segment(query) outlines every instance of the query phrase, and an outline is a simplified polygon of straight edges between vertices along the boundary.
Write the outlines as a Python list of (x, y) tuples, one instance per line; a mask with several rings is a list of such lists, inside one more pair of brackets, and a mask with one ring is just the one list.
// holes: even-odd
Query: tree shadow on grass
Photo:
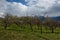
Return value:
[[(42, 32), (43, 35), (44, 33), (47, 34), (60, 34), (60, 32), (53, 32), (55, 33), (47, 32)], [(36, 36), (39, 37), (45, 40), (51, 40), (49, 38), (39, 35)]]
[(8, 29), (6, 30), (14, 31), (23, 32), (25, 30), (21, 30), (13, 29)]
[[(60, 34), (60, 32), (53, 32), (56, 34)], [(41, 32), (43, 33), (47, 33), (48, 34), (52, 32)]]
[(45, 40), (51, 40), (47, 38), (42, 36), (36, 36), (39, 37)]
[[(5, 29), (8, 30), (15, 31), (24, 32), (26, 30), (20, 29), (21, 30), (15, 29)], [(43, 32), (40, 34), (47, 33), (45, 34), (50, 34), (52, 32)], [(53, 32), (56, 34), (60, 34), (60, 32)], [(0, 32), (2, 30), (6, 30), (2, 28), (1, 30), (0, 28)], [(31, 31), (34, 32), (38, 32), (36, 31)], [(40, 33), (40, 32), (39, 31), (39, 33)]]

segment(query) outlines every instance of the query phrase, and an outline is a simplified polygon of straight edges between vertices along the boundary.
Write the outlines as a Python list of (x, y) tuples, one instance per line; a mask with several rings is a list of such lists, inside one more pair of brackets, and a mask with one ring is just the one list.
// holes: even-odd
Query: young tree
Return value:
[(33, 30), (33, 18), (28, 16), (29, 17), (25, 17), (25, 19), (24, 23), (28, 25), (29, 24), (32, 32)]
[(35, 25), (37, 25), (39, 31), (40, 29), (42, 34), (42, 28), (43, 22), (42, 24), (42, 19), (37, 16), (34, 17), (34, 21)]
[(11, 16), (13, 15), (6, 13), (5, 13), (4, 17), (2, 23), (3, 21), (4, 29), (8, 29), (7, 28), (11, 23)]
[(45, 26), (49, 27), (51, 29), (51, 33), (54, 33), (55, 23), (55, 21), (49, 18), (47, 18), (44, 24), (45, 24)]

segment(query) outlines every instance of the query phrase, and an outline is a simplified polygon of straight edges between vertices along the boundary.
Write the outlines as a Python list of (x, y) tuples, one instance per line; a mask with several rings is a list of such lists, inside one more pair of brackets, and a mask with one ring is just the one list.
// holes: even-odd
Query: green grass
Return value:
[[(54, 30), (56, 33), (50, 33), (52, 32), (48, 29), (50, 28), (46, 29), (44, 26), (43, 29), (43, 33), (41, 35), (40, 30), (37, 30), (37, 26), (34, 26), (34, 31), (31, 31), (29, 25), (27, 25), (26, 24), (25, 29), (21, 29), (21, 28), (14, 24), (12, 25), (11, 26), (6, 29), (8, 30), (4, 30), (3, 26), (0, 26), (0, 40), (60, 40), (60, 33), (58, 33), (56, 32), (59, 32), (60, 30), (59, 28), (57, 28)], [(46, 32), (48, 33), (45, 33)]]

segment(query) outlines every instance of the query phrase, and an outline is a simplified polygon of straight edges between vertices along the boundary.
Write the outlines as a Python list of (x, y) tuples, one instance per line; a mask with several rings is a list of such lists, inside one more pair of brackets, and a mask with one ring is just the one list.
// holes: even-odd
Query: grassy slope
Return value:
[(28, 28), (24, 29), (25, 30), (21, 29), (20, 31), (20, 27), (18, 27), (15, 25), (14, 24), (12, 28), (12, 26), (10, 27), (6, 30), (2, 29), (2, 25), (0, 28), (0, 40), (60, 40), (60, 33), (42, 33), (41, 35), (40, 31), (34, 32), (30, 32), (32, 31)]

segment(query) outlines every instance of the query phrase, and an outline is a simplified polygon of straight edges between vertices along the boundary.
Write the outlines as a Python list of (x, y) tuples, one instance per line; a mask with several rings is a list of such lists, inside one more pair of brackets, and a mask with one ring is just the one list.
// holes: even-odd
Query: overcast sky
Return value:
[(19, 16), (23, 16), (30, 15), (28, 16), (34, 15), (43, 16), (45, 12), (46, 14), (47, 12), (47, 15), (51, 17), (54, 16), (52, 17), (56, 16), (60, 16), (60, 0), (0, 0), (0, 17), (6, 13), (8, 13)]

